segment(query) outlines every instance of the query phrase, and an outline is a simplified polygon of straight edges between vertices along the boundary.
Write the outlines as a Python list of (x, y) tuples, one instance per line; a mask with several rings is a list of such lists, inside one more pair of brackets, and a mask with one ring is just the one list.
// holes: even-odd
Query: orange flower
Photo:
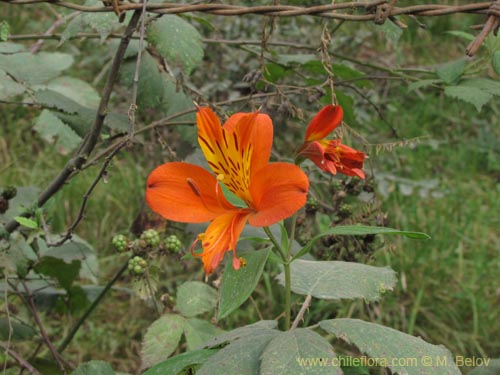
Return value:
[(341, 124), (343, 116), (343, 111), (341, 106), (326, 105), (322, 110), (320, 110), (308, 125), (305, 136), (305, 141), (299, 149), (297, 153), (298, 158), (307, 158), (314, 162), (321, 170), (333, 174), (340, 173), (351, 176), (357, 176), (364, 179), (365, 175), (362, 170), (364, 161), (367, 156), (363, 153), (341, 143), (341, 139), (327, 140), (323, 139), (337, 127)]
[[(237, 270), (240, 266), (240, 261), (236, 255), (236, 244), (247, 221), (251, 225), (259, 227), (274, 224), (292, 215), (305, 204), (309, 183), (306, 175), (295, 165), (281, 162), (269, 163), (272, 144), (273, 130), (271, 119), (267, 115), (258, 113), (238, 113), (230, 117), (223, 127), (213, 111), (205, 107), (199, 107), (197, 115), (198, 141), (210, 167), (216, 176), (198, 166), (182, 162), (175, 162), (163, 164), (152, 171), (147, 180), (146, 201), (153, 210), (169, 220), (191, 223), (210, 222), (205, 233), (200, 234), (194, 244), (200, 239), (204, 252), (195, 255), (201, 256), (206, 274), (212, 273), (221, 261), (226, 251), (233, 251), (233, 267)], [(246, 203), (246, 207), (237, 207), (228, 202), (222, 192), (221, 183)]]

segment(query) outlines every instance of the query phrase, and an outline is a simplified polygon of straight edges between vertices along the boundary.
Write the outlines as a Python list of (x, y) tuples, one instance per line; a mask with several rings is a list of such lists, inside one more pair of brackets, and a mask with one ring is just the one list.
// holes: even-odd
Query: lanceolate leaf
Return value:
[(255, 288), (260, 278), (271, 249), (265, 249), (263, 250), (250, 252), (242, 254), (246, 262), (246, 266), (241, 268), (237, 271), (234, 270), (231, 262), (227, 262), (223, 276), (220, 291), (220, 296), (218, 314), (219, 319), (224, 318), (246, 301)]
[(355, 236), (360, 235), (379, 234), (394, 235), (401, 235), (413, 239), (428, 239), (431, 237), (425, 233), (419, 232), (407, 231), (384, 227), (357, 225), (348, 225), (344, 226), (336, 226), (325, 231), (316, 236), (305, 245), (302, 250), (297, 253), (292, 259), (297, 259), (299, 258), (311, 250), (312, 246), (320, 239), (325, 236), (338, 235), (351, 235)]
[(203, 46), (201, 40), (201, 36), (193, 26), (183, 19), (175, 15), (166, 15), (161, 18), (151, 23), (147, 30), (147, 38), (149, 43), (156, 47), (159, 53), (165, 58), (170, 66), (179, 66), (188, 74), (200, 63), (203, 57)]
[[(370, 266), (358, 263), (335, 261), (312, 261), (298, 259), (291, 263), (291, 287), (293, 292), (304, 295), (311, 295), (314, 297), (324, 299), (350, 299), (361, 298), (367, 301), (375, 301), (379, 299), (383, 293), (388, 290), (392, 290), (396, 282), (395, 272), (389, 268)], [(278, 281), (284, 285), (284, 272), (278, 276)]]
[(388, 327), (355, 319), (334, 319), (320, 322), (320, 327), (326, 331), (351, 344), (355, 345), (362, 352), (377, 360), (380, 366), (389, 368), (395, 374), (420, 375), (460, 375), (461, 373), (455, 364), (450, 352), (442, 346), (438, 346), (427, 343), (420, 338), (414, 337)]

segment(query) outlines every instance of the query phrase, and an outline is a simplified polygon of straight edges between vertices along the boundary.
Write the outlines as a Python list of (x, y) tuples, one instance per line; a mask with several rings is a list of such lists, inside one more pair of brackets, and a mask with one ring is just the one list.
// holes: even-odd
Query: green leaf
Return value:
[[(32, 327), (14, 320), (5, 318), (1, 317), (0, 320), (0, 341), (8, 341), (10, 340), (15, 341), (19, 341), (28, 340), (34, 337), (38, 332)], [(12, 332), (9, 331), (12, 329)]]
[(246, 266), (241, 268), (237, 271), (233, 269), (231, 262), (226, 262), (225, 270), (222, 279), (218, 312), (218, 319), (224, 318), (246, 301), (255, 288), (260, 278), (271, 249), (263, 249), (263, 250), (244, 253), (244, 257), (246, 261)]
[[(365, 77), (365, 74), (347, 65), (343, 64), (332, 64), (334, 75), (343, 80), (348, 80), (357, 79)], [(354, 84), (359, 87), (371, 87), (374, 85), (368, 80), (363, 80), (361, 79), (353, 81)]]
[[(175, 121), (191, 121), (195, 124), (195, 114), (193, 101), (181, 90), (178, 90), (175, 83), (169, 78), (165, 87), (164, 97), (163, 101), (162, 108), (165, 112), (165, 114), (171, 117), (179, 113), (189, 111), (193, 112), (178, 116), (175, 117)], [(180, 128), (182, 129), (188, 128), (184, 126)], [(189, 129), (195, 129), (193, 126)], [(196, 134), (196, 130), (194, 133)]]
[(0, 100), (4, 100), (14, 96), (19, 95), (25, 92), (26, 88), (14, 80), (4, 71), (0, 69)]
[(200, 350), (187, 352), (173, 357), (152, 367), (143, 373), (142, 375), (177, 375), (182, 372), (182, 374), (189, 374), (188, 370), (195, 366), (203, 363), (217, 352), (217, 350), (209, 349), (202, 349)]
[(469, 41), (473, 41), (475, 38), (475, 36), (469, 33), (462, 31), (446, 31), (445, 33), (462, 38)]
[(428, 239), (431, 237), (425, 233), (419, 232), (407, 231), (384, 227), (357, 225), (348, 225), (344, 226), (340, 225), (328, 229), (317, 235), (306, 244), (292, 259), (297, 259), (299, 258), (311, 250), (312, 246), (320, 239), (325, 236), (336, 235), (362, 235), (377, 234), (400, 235), (413, 239)]
[(455, 83), (461, 77), (465, 70), (467, 63), (466, 59), (458, 59), (460, 60), (453, 61), (442, 65), (436, 69), (436, 73), (445, 83), (450, 84)]
[(447, 86), (444, 91), (446, 95), (455, 98), (459, 99), (472, 104), (476, 107), (477, 111), (480, 112), (483, 105), (490, 101), (492, 94), (479, 88), (462, 86)]
[(109, 363), (102, 361), (93, 360), (89, 362), (84, 363), (71, 373), (71, 375), (116, 375), (115, 372)]
[(278, 333), (278, 331), (268, 331), (266, 332), (261, 332), (245, 336), (229, 344), (208, 359), (195, 374), (200, 375), (232, 375), (236, 374), (241, 375), (260, 375), (260, 359), (266, 347), (269, 343)]
[(287, 66), (304, 65), (318, 60), (317, 56), (313, 54), (281, 54), (277, 56), (276, 55), (275, 59), (278, 63)]
[(373, 358), (377, 359), (381, 367), (387, 367), (394, 373), (412, 375), (461, 375), (460, 371), (456, 366), (450, 352), (442, 346), (431, 345), (421, 339), (384, 326), (355, 319), (334, 319), (320, 322), (320, 327), (324, 330), (351, 344), (355, 345), (362, 352)]
[(224, 333), (208, 341), (204, 344), (204, 348), (212, 348), (219, 347), (227, 343), (232, 342), (241, 338), (254, 335), (279, 332), (276, 330), (277, 326), (277, 320), (262, 320), (255, 323), (234, 329), (234, 330)]
[(411, 92), (419, 89), (425, 87), (435, 84), (442, 82), (440, 81), (442, 80), (434, 79), (423, 79), (421, 80), (415, 81), (409, 84), (408, 87), (408, 92)]
[(82, 106), (90, 108), (97, 109), (100, 101), (100, 97), (96, 90), (88, 83), (80, 79), (66, 76), (62, 76), (50, 81), (47, 85), (47, 89), (57, 92), (70, 99)]
[(219, 187), (220, 186), (224, 196), (231, 204), (237, 207), (247, 207), (244, 201), (231, 191), (230, 191), (224, 183), (220, 183)]
[(326, 358), (331, 364), (336, 355), (330, 343), (318, 334), (308, 329), (295, 329), (285, 332), (281, 332), (270, 341), (261, 356), (260, 375), (283, 375), (304, 374), (308, 373), (313, 374), (323, 374), (328, 375), (333, 374), (342, 375), (343, 373), (339, 367), (331, 366), (314, 366), (307, 363), (307, 360), (313, 358)]
[(8, 22), (4, 20), (1, 22), (0, 23), (0, 42), (5, 42), (9, 39), (8, 38), (10, 31), (10, 26)]
[[(324, 299), (349, 299), (362, 298), (367, 301), (377, 301), (385, 291), (392, 290), (396, 282), (395, 272), (391, 268), (369, 266), (364, 264), (338, 261), (312, 261), (299, 259), (291, 262), (291, 287), (293, 292), (304, 295), (311, 295), (314, 297)], [(284, 286), (284, 273), (281, 273), (277, 278), (280, 283)]]
[(384, 22), (384, 24), (380, 26), (387, 39), (396, 47), (403, 33), (402, 29), (392, 22)]
[(492, 56), (491, 58), (491, 62), (494, 69), (496, 73), (500, 75), (500, 51), (495, 51)]
[[(105, 40), (110, 33), (116, 28), (120, 26), (120, 25), (116, 16), (113, 12), (103, 12), (99, 13), (91, 12), (89, 13), (82, 13), (81, 15), (83, 23), (88, 25), (95, 31), (100, 34), (101, 41)], [(86, 6), (94, 6), (102, 4), (96, 0), (87, 0), (85, 3)]]
[(80, 143), (82, 139), (71, 127), (59, 119), (54, 113), (49, 110), (44, 109), (36, 119), (33, 129), (39, 134), (42, 139), (51, 144), (53, 144), (54, 148), (61, 154), (66, 155), (75, 149)]
[(181, 285), (177, 290), (176, 309), (178, 311), (184, 316), (191, 317), (198, 315), (211, 310), (215, 307), (217, 295), (215, 289), (204, 283), (196, 281), (188, 281)]
[(6, 42), (2, 42), (4, 43), (0, 43), (0, 54), (11, 54), (26, 51), (26, 47), (23, 45), (18, 43)]
[[(500, 372), (500, 359), (492, 359), (488, 358), (483, 360), (485, 361), (484, 366), (479, 366), (475, 368), (475, 369), (468, 373), (468, 375), (498, 375)], [(488, 363), (485, 362), (488, 361)]]
[(149, 43), (154, 46), (163, 57), (167, 59), (167, 63), (171, 66), (180, 66), (186, 74), (190, 74), (195, 67), (202, 61), (204, 53), (200, 34), (193, 26), (183, 19), (175, 15), (164, 15), (164, 16), (148, 25), (147, 32), (147, 38)]
[(59, 283), (64, 289), (69, 290), (73, 282), (78, 275), (80, 270), (81, 264), (79, 260), (75, 260), (68, 264), (61, 259), (49, 256), (44, 256), (36, 263), (34, 268), (37, 273), (57, 279)]
[(182, 335), (186, 320), (181, 315), (166, 314), (151, 324), (146, 333), (143, 339), (141, 353), (141, 357), (144, 369), (145, 368), (153, 366), (165, 360), (176, 350)]
[(38, 226), (37, 222), (31, 219), (19, 216), (17, 216), (13, 218), (16, 221), (21, 225), (28, 228), (33, 229), (37, 229), (38, 227)]
[[(338, 104), (343, 108), (344, 112), (344, 116), (343, 121), (350, 125), (354, 124), (356, 120), (356, 116), (354, 110), (354, 101), (352, 97), (345, 94), (341, 91), (337, 90), (335, 90), (336, 97), (338, 101)], [(324, 104), (328, 104), (332, 103), (330, 98), (330, 102)]]
[(285, 68), (280, 65), (273, 63), (269, 63), (265, 65), (265, 68), (263, 74), (264, 78), (268, 81), (274, 83), (276, 83), (281, 79), (286, 76), (288, 72)]
[(220, 330), (208, 322), (207, 321), (195, 318), (189, 318), (184, 327), (184, 335), (185, 333), (188, 349), (189, 350), (194, 350), (202, 346), (206, 342), (220, 333)]
[(35, 54), (28, 52), (8, 54), (0, 54), (0, 68), (15, 78), (19, 82), (25, 82), (30, 85), (42, 84), (61, 75), (61, 73), (72, 65), (74, 60), (72, 56), (68, 54), (56, 52), (52, 53), (42, 52)]
[(486, 78), (482, 78), (478, 77), (478, 78), (467, 79), (460, 82), (460, 86), (475, 88), (477, 88), (483, 91), (493, 95), (500, 96), (500, 82), (498, 81)]

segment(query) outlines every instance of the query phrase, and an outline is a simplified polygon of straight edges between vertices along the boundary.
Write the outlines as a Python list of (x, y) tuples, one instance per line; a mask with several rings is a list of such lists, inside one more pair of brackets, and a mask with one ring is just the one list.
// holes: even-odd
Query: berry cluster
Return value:
[(160, 243), (160, 236), (158, 232), (154, 229), (148, 229), (143, 232), (140, 237), (140, 240), (145, 241), (146, 245), (150, 247), (157, 247)]
[(142, 257), (138, 256), (134, 256), (133, 258), (129, 259), (128, 263), (128, 267), (129, 271), (137, 275), (141, 275), (144, 274), (147, 268), (147, 262)]
[(177, 253), (181, 250), (182, 246), (182, 244), (179, 238), (175, 235), (170, 235), (170, 236), (166, 238), (164, 242), (164, 246), (165, 250), (170, 252)]

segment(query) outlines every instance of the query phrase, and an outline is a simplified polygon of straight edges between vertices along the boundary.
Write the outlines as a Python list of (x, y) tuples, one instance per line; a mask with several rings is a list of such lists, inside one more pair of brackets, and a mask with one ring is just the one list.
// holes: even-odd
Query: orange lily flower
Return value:
[(362, 169), (366, 154), (356, 150), (341, 143), (341, 139), (328, 140), (323, 139), (337, 127), (341, 124), (343, 117), (343, 109), (339, 106), (327, 105), (317, 113), (308, 126), (306, 131), (304, 144), (298, 149), (297, 158), (307, 158), (314, 162), (321, 170), (334, 174), (338, 172), (350, 176), (357, 176), (364, 179), (365, 175)]
[[(236, 255), (236, 244), (246, 223), (258, 227), (274, 224), (292, 215), (305, 204), (309, 183), (306, 175), (296, 165), (281, 162), (269, 163), (272, 144), (273, 130), (272, 121), (267, 115), (258, 113), (238, 113), (231, 116), (223, 127), (213, 111), (206, 107), (199, 107), (197, 115), (198, 141), (210, 167), (214, 174), (196, 165), (182, 162), (174, 162), (163, 164), (152, 171), (147, 180), (146, 200), (151, 209), (169, 220), (191, 223), (211, 222), (205, 232), (199, 235), (192, 248), (199, 239), (203, 247), (203, 253), (194, 255), (201, 256), (206, 274), (212, 273), (221, 261), (226, 251), (233, 251), (233, 267), (238, 270), (241, 262)], [(246, 207), (237, 207), (228, 202), (222, 192), (221, 183), (246, 203)]]

